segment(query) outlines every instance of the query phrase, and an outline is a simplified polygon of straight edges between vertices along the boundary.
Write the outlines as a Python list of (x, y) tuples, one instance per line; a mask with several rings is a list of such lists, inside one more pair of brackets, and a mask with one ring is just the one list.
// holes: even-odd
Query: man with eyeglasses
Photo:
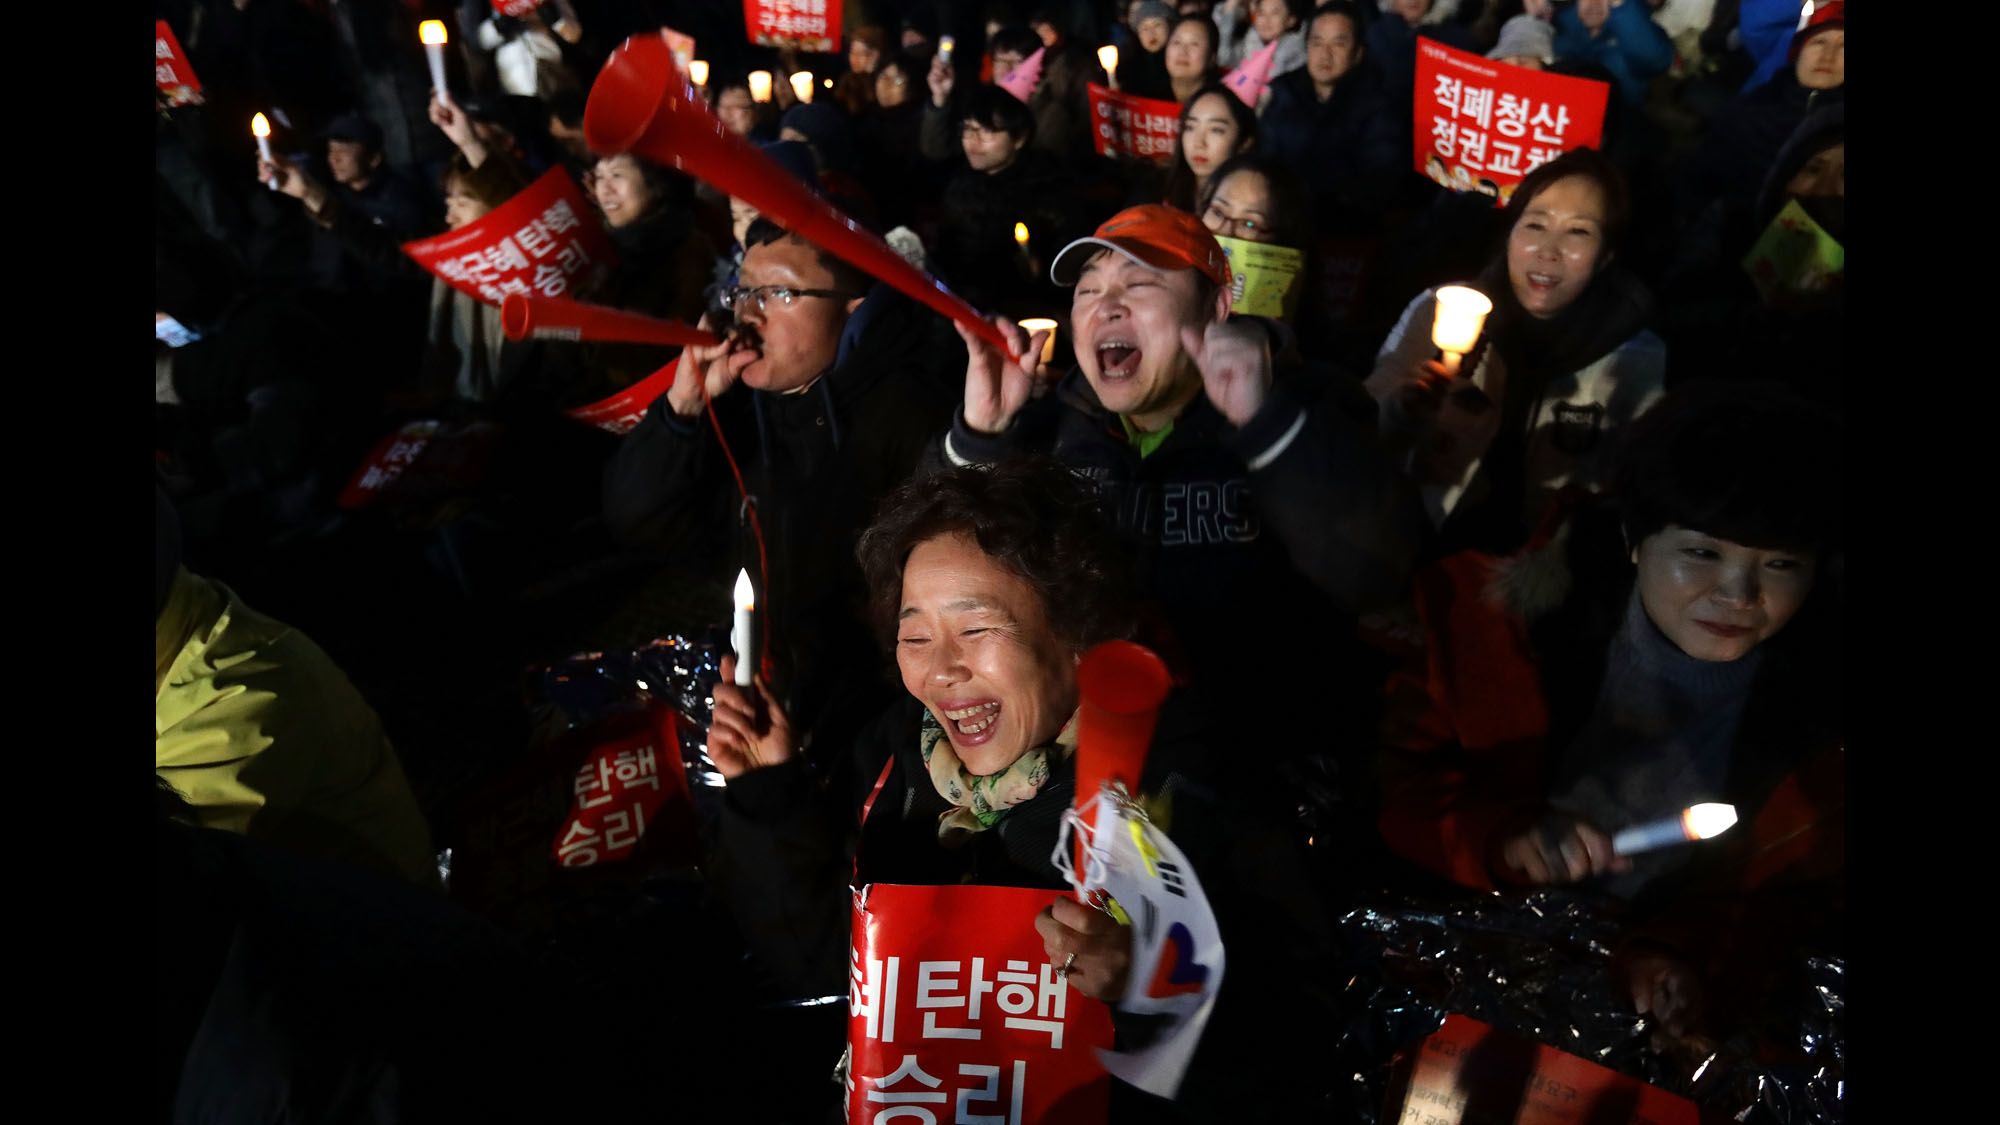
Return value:
[[(871, 635), (853, 608), (866, 604), (853, 543), (881, 497), (912, 473), (928, 441), (950, 421), (964, 349), (942, 318), (764, 218), (749, 226), (738, 281), (721, 296), (733, 321), (721, 345), (683, 351), (676, 382), (623, 441), (606, 475), (605, 513), (614, 535), (714, 579), (720, 591), (745, 567), (756, 581), (761, 624), (768, 630), (776, 689), (819, 744), (837, 745), (845, 723), (868, 719), (894, 697)], [(707, 415), (710, 399), (762, 531), (768, 574), (760, 578), (760, 551), (734, 475)]]
[(1259, 147), (1263, 153), (1299, 171), (1324, 220), (1379, 216), (1408, 162), (1409, 132), (1406, 108), (1401, 114), (1386, 96), (1380, 74), (1365, 54), (1362, 19), (1351, 0), (1334, 0), (1316, 7), (1305, 28), (1306, 65), (1271, 81), (1271, 99), (1260, 120)]

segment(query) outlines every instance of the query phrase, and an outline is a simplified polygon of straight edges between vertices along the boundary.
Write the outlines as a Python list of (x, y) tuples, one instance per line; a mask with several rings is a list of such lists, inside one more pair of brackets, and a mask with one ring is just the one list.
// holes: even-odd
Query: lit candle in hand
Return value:
[(1437, 289), (1432, 341), (1443, 353), (1443, 362), (1448, 374), (1457, 375), (1461, 357), (1472, 349), (1477, 342), (1487, 316), (1493, 309), (1492, 301), (1484, 294), (1469, 287), (1448, 285)]
[(810, 104), (812, 100), (814, 91), (813, 84), (813, 76), (808, 70), (792, 73), (789, 80), (795, 95), (801, 103)]
[(759, 70), (750, 72), (748, 76), (748, 83), (753, 101), (759, 103), (766, 103), (771, 100), (773, 80), (773, 75), (768, 71)]
[(755, 607), (754, 589), (745, 569), (741, 569), (733, 591), (736, 605), (731, 636), (731, 642), (736, 658), (733, 681), (737, 686), (748, 687), (752, 682), (756, 661), (753, 637), (753, 614)]
[(1734, 805), (1719, 803), (1704, 803), (1688, 807), (1679, 815), (1621, 830), (1612, 839), (1613, 854), (1628, 856), (1688, 842), (1712, 838), (1728, 830), (1738, 821)]
[(443, 48), (448, 39), (445, 24), (439, 20), (426, 20), (421, 22), (419, 27), (420, 39), (425, 48), (433, 84), (440, 102), (450, 104), (451, 100), (447, 84)]
[(1114, 45), (1105, 45), (1097, 49), (1097, 57), (1106, 72), (1111, 89), (1118, 89), (1116, 74), (1118, 62), (1118, 48)]
[(952, 54), (955, 48), (955, 38), (950, 35), (940, 36), (939, 45), (939, 57), (943, 63), (949, 66)]
[(709, 75), (709, 63), (703, 60), (690, 60), (688, 71), (689, 77), (695, 86), (705, 89)]
[[(260, 157), (263, 161), (275, 163), (270, 144), (271, 129), (265, 114), (259, 112), (252, 117), (251, 129), (256, 140)], [(276, 175), (265, 181), (268, 187), (274, 191), (279, 189)]]
[(1044, 331), (1048, 333), (1042, 344), (1040, 362), (1045, 365), (1053, 361), (1058, 324), (1056, 320), (1044, 318), (1031, 318), (1019, 321), (1020, 327), (1032, 337), (1034, 333)]

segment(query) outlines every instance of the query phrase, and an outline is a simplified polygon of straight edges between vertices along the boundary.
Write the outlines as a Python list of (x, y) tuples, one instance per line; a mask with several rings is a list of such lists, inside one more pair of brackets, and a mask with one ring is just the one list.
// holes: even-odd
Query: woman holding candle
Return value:
[(1615, 263), (1630, 208), (1623, 175), (1594, 149), (1575, 149), (1538, 168), (1521, 182), (1504, 214), (1506, 241), (1473, 286), (1491, 299), (1494, 307), (1478, 343), (1454, 377), (1437, 359), (1432, 337), (1435, 288), (1414, 299), (1380, 348), (1367, 388), (1381, 406), (1383, 434), (1408, 452), (1407, 469), (1421, 488), (1436, 531), (1432, 556), (1467, 547), (1503, 552), (1514, 550), (1540, 520), (1552, 495), (1564, 485), (1599, 488), (1619, 432), (1660, 394), (1665, 366), (1665, 347), (1647, 327), (1653, 304), (1643, 284)]
[[(1390, 682), (1380, 828), (1393, 852), (1460, 884), (1483, 889), (1588, 882), (1592, 890), (1633, 901), (1655, 938), (1672, 930), (1680, 941), (1720, 940), (1714, 919), (1756, 909), (1745, 893), (1823, 878), (1839, 869), (1840, 698), (1837, 689), (1841, 526), (1839, 418), (1772, 384), (1694, 384), (1675, 390), (1635, 424), (1621, 451), (1609, 503), (1571, 491), (1519, 555), (1460, 552), (1419, 572), (1415, 596), (1425, 644)], [(1671, 818), (1711, 801), (1733, 805), (1743, 821), (1713, 841), (1621, 856), (1611, 845), (1619, 830)]]
[[(872, 591), (870, 613), (907, 693), (853, 741), (854, 782), (838, 791), (823, 791), (803, 764), (784, 710), (769, 685), (717, 685), (708, 752), (729, 781), (710, 875), (764, 964), (810, 996), (838, 989), (849, 977), (848, 883), (1067, 888), (1052, 862), (1061, 817), (1075, 804), (1079, 658), (1096, 643), (1128, 635), (1132, 622), (1132, 562), (1096, 510), (1096, 498), (1068, 469), (1027, 459), (987, 469), (957, 469), (909, 482), (887, 498), (857, 548)], [(1280, 838), (1283, 814), (1257, 816), (1262, 796), (1230, 788), (1207, 750), (1219, 732), (1182, 700), (1170, 699), (1159, 715), (1140, 791), (1173, 794), (1172, 835), (1194, 865), (1222, 925), (1229, 966), (1221, 999), (1178, 1100), (1198, 1105), (1211, 1100), (1289, 1120), (1272, 1104), (1238, 1100), (1304, 1093), (1297, 1077), (1310, 1048), (1295, 1038), (1231, 1034), (1231, 1020), (1254, 1021), (1276, 996), (1322, 998), (1316, 906), (1285, 883), (1298, 864), (1293, 844)], [(1079, 993), (1113, 1002), (1122, 996), (1130, 959), (1129, 929), (1066, 895), (1036, 916), (1021, 917)], [(1122, 1085), (1113, 1092), (1111, 1121), (1180, 1120), (1154, 1099)], [(1261, 847), (1256, 864), (1230, 865)]]

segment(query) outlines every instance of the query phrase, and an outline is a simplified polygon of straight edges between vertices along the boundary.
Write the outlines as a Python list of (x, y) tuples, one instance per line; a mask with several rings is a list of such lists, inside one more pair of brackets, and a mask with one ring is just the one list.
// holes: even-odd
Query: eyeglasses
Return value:
[(780, 308), (789, 308), (801, 297), (818, 297), (834, 299), (851, 299), (857, 295), (832, 289), (799, 288), (786, 286), (762, 286), (750, 288), (734, 287), (721, 292), (722, 303), (738, 315), (742, 315), (744, 301), (752, 301), (757, 315), (766, 315), (770, 304), (774, 301)]
[(1219, 227), (1228, 228), (1232, 237), (1239, 231), (1253, 234), (1259, 231), (1263, 225), (1252, 219), (1244, 218), (1237, 218), (1226, 213), (1217, 205), (1211, 204), (1205, 216)]

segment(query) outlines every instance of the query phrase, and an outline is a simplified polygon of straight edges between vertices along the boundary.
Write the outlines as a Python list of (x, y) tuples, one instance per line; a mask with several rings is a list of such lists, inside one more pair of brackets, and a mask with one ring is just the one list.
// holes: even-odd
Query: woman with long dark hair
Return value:
[(1258, 120), (1252, 109), (1220, 82), (1209, 82), (1184, 104), (1180, 117), (1180, 129), (1166, 181), (1163, 203), (1192, 214), (1209, 179), (1224, 162), (1255, 147), (1258, 134)]

